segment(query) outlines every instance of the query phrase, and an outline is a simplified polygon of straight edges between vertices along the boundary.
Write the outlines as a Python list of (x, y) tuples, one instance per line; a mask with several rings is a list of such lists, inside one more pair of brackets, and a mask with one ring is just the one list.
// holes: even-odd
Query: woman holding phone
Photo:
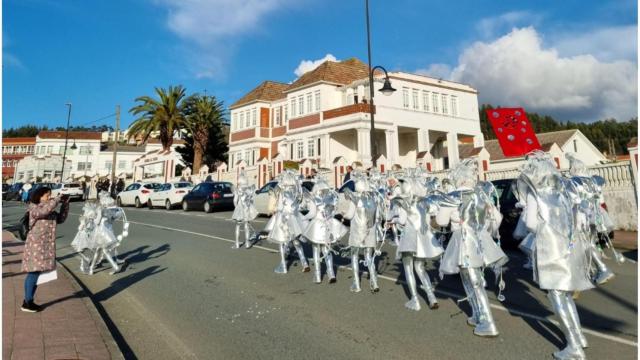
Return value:
[[(47, 187), (40, 187), (33, 192), (28, 210), (29, 220), (29, 229), (24, 250), (21, 270), (27, 273), (24, 285), (25, 290), (24, 301), (20, 310), (27, 312), (38, 312), (43, 308), (33, 302), (37, 286), (37, 280), (41, 273), (53, 271), (55, 267), (56, 251), (55, 243), (56, 237), (56, 225), (65, 221), (69, 210), (69, 196), (58, 196), (51, 199), (51, 189)], [(55, 210), (59, 204), (62, 204), (59, 212)]]

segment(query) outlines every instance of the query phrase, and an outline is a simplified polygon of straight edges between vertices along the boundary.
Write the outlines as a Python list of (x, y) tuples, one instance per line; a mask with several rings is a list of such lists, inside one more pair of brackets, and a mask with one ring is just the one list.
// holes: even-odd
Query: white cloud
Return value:
[(302, 60), (298, 66), (294, 71), (295, 75), (299, 77), (305, 73), (309, 71), (313, 70), (327, 60), (336, 62), (337, 61), (336, 57), (331, 54), (326, 54), (323, 58), (315, 60)]
[(481, 38), (490, 38), (494, 37), (498, 34), (510, 30), (516, 26), (536, 24), (542, 19), (542, 15), (528, 11), (512, 11), (492, 17), (484, 18), (477, 22), (475, 28)]
[(440, 79), (447, 79), (450, 77), (452, 68), (447, 64), (436, 63), (438, 64), (431, 64), (427, 69), (421, 69), (414, 71), (418, 74), (425, 75), (433, 78)]
[(563, 56), (569, 56), (589, 54), (602, 61), (613, 61), (623, 59), (637, 61), (637, 33), (638, 29), (636, 25), (629, 25), (596, 29), (591, 31), (576, 33), (568, 33), (562, 34), (554, 39), (550, 39), (553, 47), (557, 49)]
[(542, 38), (533, 27), (514, 29), (513, 31), (491, 42), (477, 42), (463, 51), (459, 58), (458, 63), (449, 76), (451, 80), (467, 83), (478, 89), (481, 102), (505, 106), (522, 106), (529, 110), (557, 116), (560, 120), (590, 121), (611, 117), (621, 120), (627, 120), (636, 115), (637, 91), (637, 63), (628, 60), (602, 61), (591, 55), (561, 56), (555, 48), (543, 46)]
[(22, 70), (25, 70), (26, 68), (20, 59), (13, 53), (9, 51), (9, 48), (13, 43), (5, 30), (2, 35), (2, 66), (5, 68), (14, 68)]
[(299, 5), (299, 1), (291, 0), (154, 0), (159, 4), (166, 7), (168, 11), (167, 25), (170, 30), (186, 41), (188, 51), (197, 57), (190, 57), (187, 61), (193, 72), (198, 77), (214, 77), (219, 76), (232, 56), (235, 46), (241, 36), (260, 31), (265, 19), (270, 15), (286, 8)]

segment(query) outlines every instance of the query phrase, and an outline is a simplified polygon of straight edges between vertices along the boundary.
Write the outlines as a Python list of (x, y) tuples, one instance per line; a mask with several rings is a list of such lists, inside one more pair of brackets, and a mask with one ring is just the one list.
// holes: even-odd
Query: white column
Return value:
[(447, 149), (449, 161), (449, 166), (450, 168), (457, 164), (459, 161), (458, 142), (457, 137), (457, 133), (453, 132), (447, 132)]
[(321, 135), (320, 139), (321, 153), (320, 158), (322, 168), (323, 167), (330, 167), (332, 158), (331, 159), (330, 140), (330, 134), (326, 133), (328, 134), (325, 134)]
[(387, 137), (387, 158), (390, 163), (393, 164), (397, 163), (399, 160), (399, 150), (398, 135), (397, 128), (391, 130), (387, 130), (385, 133)]
[(429, 133), (427, 129), (418, 129), (417, 131), (418, 145), (418, 152), (427, 151), (431, 150), (430, 149), (430, 144)]
[(371, 154), (370, 133), (370, 129), (366, 129), (359, 128), (357, 131), (357, 139), (358, 155), (358, 159), (366, 166), (371, 163)]

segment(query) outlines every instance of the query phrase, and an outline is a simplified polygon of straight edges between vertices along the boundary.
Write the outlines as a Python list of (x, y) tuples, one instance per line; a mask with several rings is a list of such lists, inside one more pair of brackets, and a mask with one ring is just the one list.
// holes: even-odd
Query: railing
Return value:
[[(339, 108), (328, 110), (323, 112), (323, 119), (326, 120), (338, 117), (356, 113), (370, 113), (370, 104), (359, 103), (345, 106)], [(373, 108), (375, 114), (375, 105)]]

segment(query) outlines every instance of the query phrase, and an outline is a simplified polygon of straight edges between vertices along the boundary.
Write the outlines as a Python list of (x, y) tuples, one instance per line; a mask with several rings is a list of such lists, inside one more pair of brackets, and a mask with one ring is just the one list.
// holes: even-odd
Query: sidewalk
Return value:
[(21, 272), (21, 262), (24, 243), (14, 238), (13, 234), (3, 230), (2, 236), (3, 264), (2, 268), (3, 310), (3, 347), (2, 358), (14, 360), (23, 359), (123, 359), (122, 355), (94, 306), (76, 282), (61, 265), (57, 266), (58, 280), (39, 286), (36, 295), (36, 302), (47, 307), (40, 313), (27, 313), (20, 310), (23, 299), (25, 274)]

